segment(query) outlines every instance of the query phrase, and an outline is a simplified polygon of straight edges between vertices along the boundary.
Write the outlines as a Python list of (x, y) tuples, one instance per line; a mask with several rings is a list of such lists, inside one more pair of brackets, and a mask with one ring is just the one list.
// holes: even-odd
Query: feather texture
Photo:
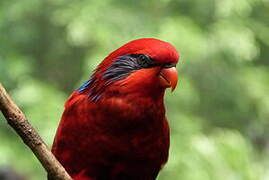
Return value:
[(159, 171), (167, 160), (169, 148), (169, 129), (168, 122), (165, 116), (165, 110), (163, 99), (165, 88), (161, 87), (158, 82), (158, 75), (163, 66), (173, 63), (177, 63), (178, 59), (178, 55), (174, 47), (167, 43), (156, 39), (139, 39), (126, 44), (112, 53), (99, 65), (94, 73), (89, 80), (84, 83), (80, 88), (71, 95), (65, 104), (65, 109), (54, 140), (52, 151), (68, 172), (75, 180), (154, 180), (157, 176)]

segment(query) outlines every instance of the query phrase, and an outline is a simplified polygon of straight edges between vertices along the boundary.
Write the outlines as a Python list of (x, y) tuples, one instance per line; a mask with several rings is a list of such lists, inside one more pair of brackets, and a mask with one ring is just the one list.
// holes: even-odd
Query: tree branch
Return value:
[(23, 113), (12, 100), (0, 82), (0, 109), (5, 117), (8, 123), (16, 132), (20, 136), (24, 142), (32, 151), (46, 170), (50, 177), (51, 178), (57, 180), (72, 180), (72, 179), (65, 170), (48, 148), (34, 128), (30, 124)]

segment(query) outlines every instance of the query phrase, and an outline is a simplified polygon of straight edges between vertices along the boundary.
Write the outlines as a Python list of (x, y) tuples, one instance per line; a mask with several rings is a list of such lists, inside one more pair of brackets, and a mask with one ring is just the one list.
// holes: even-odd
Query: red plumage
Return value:
[(169, 147), (169, 128), (167, 120), (165, 116), (165, 110), (163, 99), (165, 88), (170, 87), (175, 88), (177, 80), (177, 76), (174, 66), (177, 62), (179, 57), (177, 52), (173, 46), (168, 43), (155, 39), (139, 39), (130, 42), (121, 47), (107, 56), (97, 68), (89, 81), (71, 95), (65, 104), (65, 109), (54, 140), (52, 151), (68, 172), (75, 180), (154, 180), (161, 168), (167, 160)]

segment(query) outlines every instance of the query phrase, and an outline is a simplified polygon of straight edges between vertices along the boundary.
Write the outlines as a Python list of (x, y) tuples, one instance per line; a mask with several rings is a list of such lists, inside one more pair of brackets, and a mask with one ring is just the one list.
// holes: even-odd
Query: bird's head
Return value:
[(88, 92), (92, 101), (97, 101), (102, 95), (104, 93), (109, 91), (111, 95), (115, 94), (116, 95), (122, 93), (137, 93), (149, 95), (150, 94), (155, 95), (163, 92), (167, 88), (175, 89), (178, 80), (176, 68), (175, 67), (179, 59), (179, 55), (175, 48), (171, 44), (157, 39), (146, 38), (144, 39), (140, 39), (134, 40), (122, 46), (107, 56), (99, 65), (92, 76), (91, 79), (81, 86), (78, 91), (81, 92)]

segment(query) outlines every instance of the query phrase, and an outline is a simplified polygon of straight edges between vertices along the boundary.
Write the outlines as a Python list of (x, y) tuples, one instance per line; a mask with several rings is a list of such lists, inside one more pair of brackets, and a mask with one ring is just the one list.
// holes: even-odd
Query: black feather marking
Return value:
[(142, 54), (129, 54), (122, 56), (117, 59), (103, 74), (103, 79), (106, 79), (108, 82), (109, 83), (124, 79), (125, 78), (133, 72), (133, 71), (145, 68), (149, 68), (157, 66), (158, 64), (156, 63), (150, 58), (146, 55)]
[(93, 75), (90, 80), (86, 81), (78, 90), (80, 94), (81, 93), (88, 89), (90, 90), (89, 93), (89, 97), (93, 102), (97, 102), (101, 97), (107, 86), (111, 85), (112, 83), (117, 81), (122, 80), (130, 75), (133, 71), (145, 68), (149, 68), (154, 67), (159, 65), (151, 59), (148, 55), (142, 54), (126, 54), (128, 55), (121, 56), (116, 59), (112, 64), (112, 65), (105, 70), (102, 74), (101, 79), (104, 83), (102, 87), (98, 86), (99, 80)]

